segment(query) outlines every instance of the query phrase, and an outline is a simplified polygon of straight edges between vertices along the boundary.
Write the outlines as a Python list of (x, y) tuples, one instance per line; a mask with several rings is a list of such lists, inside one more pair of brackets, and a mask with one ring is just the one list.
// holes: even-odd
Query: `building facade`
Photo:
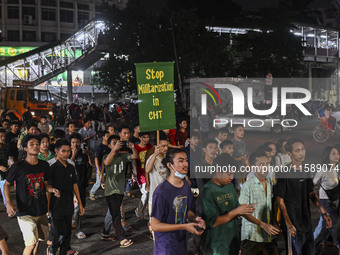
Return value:
[(1, 0), (0, 22), (1, 34), (1, 40), (0, 45), (9, 45), (13, 47), (38, 47), (45, 44), (65, 39), (90, 21), (97, 15), (102, 13), (108, 6), (116, 5), (117, 7), (122, 9), (126, 7), (127, 0), (65, 0), (61, 1), (57, 0)]

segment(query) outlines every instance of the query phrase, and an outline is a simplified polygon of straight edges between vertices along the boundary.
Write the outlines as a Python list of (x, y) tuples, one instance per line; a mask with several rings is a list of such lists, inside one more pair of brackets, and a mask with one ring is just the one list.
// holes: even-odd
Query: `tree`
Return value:
[[(108, 29), (106, 33), (110, 47), (110, 58), (99, 68), (101, 84), (112, 93), (114, 97), (118, 98), (123, 94), (133, 94), (136, 90), (135, 63), (143, 62), (164, 61), (175, 61), (172, 34), (172, 28), (175, 36), (181, 75), (183, 78), (198, 77), (203, 77), (226, 76), (232, 64), (226, 48), (230, 40), (229, 35), (224, 35), (220, 36), (216, 33), (206, 30), (205, 26), (205, 22), (198, 17), (195, 10), (191, 9), (182, 9), (176, 12), (171, 9), (166, 8), (158, 15), (148, 13), (139, 0), (131, 0), (125, 10), (111, 9), (107, 15), (108, 23), (107, 21)], [(173, 22), (173, 28), (170, 24), (170, 18)]]

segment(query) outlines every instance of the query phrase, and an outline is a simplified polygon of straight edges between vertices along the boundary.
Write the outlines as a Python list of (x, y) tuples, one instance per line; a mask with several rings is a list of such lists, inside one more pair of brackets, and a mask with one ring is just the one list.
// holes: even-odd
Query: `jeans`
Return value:
[(314, 240), (313, 236), (313, 232), (305, 232), (307, 233), (297, 231), (297, 233), (295, 237), (292, 237), (292, 243), (293, 253), (294, 255), (298, 255), (315, 254)]
[(63, 216), (63, 215), (52, 214), (52, 225), (51, 230), (53, 238), (52, 244), (51, 247), (51, 253), (56, 254), (59, 247), (60, 249), (60, 255), (66, 255), (69, 250), (71, 249), (70, 246), (72, 227), (72, 215)]
[(320, 254), (322, 249), (322, 245), (326, 242), (330, 234), (332, 236), (333, 240), (337, 245), (338, 248), (340, 248), (340, 244), (339, 239), (337, 228), (338, 222), (338, 214), (337, 210), (339, 205), (339, 201), (337, 201), (331, 202), (330, 200), (326, 199), (320, 199), (320, 201), (322, 205), (328, 214), (332, 221), (332, 227), (328, 229), (326, 227), (326, 222), (323, 216), (324, 215), (320, 215), (319, 223), (314, 232), (314, 236), (315, 244), (316, 254)]
[[(77, 231), (80, 232), (81, 230), (81, 217), (79, 213), (80, 213), (79, 203), (78, 201), (78, 206), (76, 207), (74, 211), (73, 217), (74, 223), (75, 221)], [(79, 188), (80, 198), (83, 206), (85, 209), (86, 203), (86, 189), (82, 188)]]
[(122, 203), (124, 194), (113, 194), (109, 196), (106, 196), (106, 200), (109, 208), (110, 213), (112, 217), (113, 225), (114, 226), (116, 235), (119, 241), (121, 241), (125, 239), (125, 236), (123, 228), (121, 224), (121, 218), (120, 207)]
[(96, 167), (96, 181), (92, 187), (90, 191), (90, 194), (94, 195), (101, 185), (100, 176), (98, 174), (98, 170)]
[(112, 217), (110, 213), (110, 211), (108, 208), (104, 221), (104, 225), (102, 231), (103, 234), (108, 235), (109, 235), (111, 226), (113, 222), (112, 221)]
[(3, 202), (6, 207), (6, 201), (4, 191), (4, 185), (6, 181), (7, 180), (1, 180), (0, 183), (0, 187), (3, 199)]
[(138, 212), (143, 214), (143, 216), (147, 216), (148, 214), (147, 209), (148, 211), (147, 203), (148, 205), (148, 197), (149, 193), (150, 192), (146, 191), (146, 183), (142, 183), (144, 184), (139, 185), (139, 187), (141, 194), (142, 194), (140, 204), (139, 202)]

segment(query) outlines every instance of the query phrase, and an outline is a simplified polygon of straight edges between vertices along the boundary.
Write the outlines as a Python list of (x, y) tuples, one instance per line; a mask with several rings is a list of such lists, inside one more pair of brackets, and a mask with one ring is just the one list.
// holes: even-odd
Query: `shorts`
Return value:
[(25, 246), (29, 246), (34, 245), (40, 240), (38, 239), (44, 240), (48, 235), (48, 224), (47, 215), (37, 216), (23, 215), (25, 216), (18, 216), (18, 223), (21, 231), (23, 235), (24, 243), (25, 241)]
[(0, 241), (4, 239), (7, 240), (8, 239), (8, 235), (7, 234), (0, 225)]

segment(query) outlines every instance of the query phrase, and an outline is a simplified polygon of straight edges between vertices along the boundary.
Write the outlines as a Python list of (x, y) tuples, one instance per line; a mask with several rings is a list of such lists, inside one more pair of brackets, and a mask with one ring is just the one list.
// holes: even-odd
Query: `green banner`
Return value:
[(14, 47), (0, 46), (0, 56), (4, 56), (9, 57), (17, 56), (17, 55), (25, 53), (32, 50), (36, 48), (37, 47)]
[(140, 131), (143, 132), (176, 128), (174, 96), (174, 62), (152, 62), (150, 63), (137, 63), (136, 66), (137, 89), (138, 99), (140, 100), (139, 107), (139, 117)]

